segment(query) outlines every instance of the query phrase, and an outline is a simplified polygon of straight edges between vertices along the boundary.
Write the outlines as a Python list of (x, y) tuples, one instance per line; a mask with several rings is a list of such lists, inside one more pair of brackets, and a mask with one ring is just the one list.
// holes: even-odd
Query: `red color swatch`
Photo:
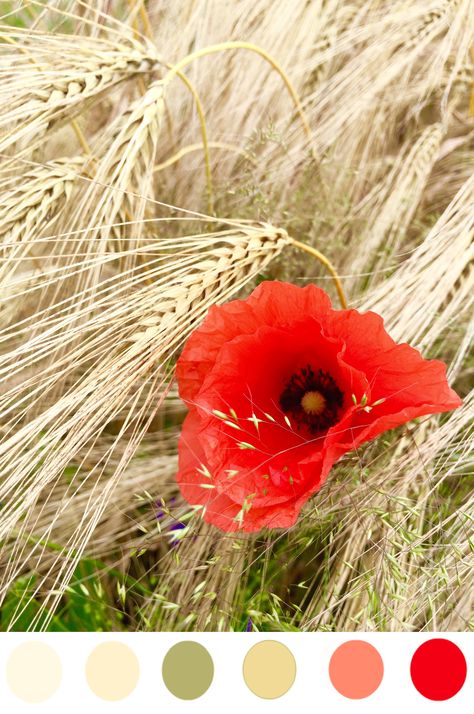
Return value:
[(410, 672), (413, 683), (417, 690), (428, 699), (438, 701), (450, 699), (461, 689), (466, 679), (467, 669), (465, 657), (459, 648), (449, 640), (439, 638), (426, 641), (416, 650), (411, 661)]

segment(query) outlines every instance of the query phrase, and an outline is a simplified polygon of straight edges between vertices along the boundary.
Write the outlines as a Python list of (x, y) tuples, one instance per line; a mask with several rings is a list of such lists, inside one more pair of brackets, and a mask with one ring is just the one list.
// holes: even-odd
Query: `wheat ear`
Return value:
[[(14, 433), (10, 430), (20, 415), (11, 411), (13, 405), (21, 402), (17, 384), (10, 388), (2, 400), (7, 413), (11, 415), (5, 426), (5, 437), (0, 447), (0, 462), (3, 474), (0, 497), (8, 505), (1, 513), (0, 534), (7, 539), (14, 532), (17, 540), (26, 545), (25, 558), (34, 556), (55, 525), (55, 518), (48, 524), (48, 532), (32, 547), (28, 536), (29, 512), (35, 512), (38, 499), (61, 479), (63, 471), (79, 451), (87, 454), (107, 423), (120, 413), (127, 412), (121, 432), (100, 461), (88, 467), (85, 474), (80, 467), (56, 513), (58, 519), (63, 510), (71, 506), (75, 492), (85, 484), (96, 483), (87, 511), (83, 513), (79, 526), (62, 548), (46, 577), (54, 577), (54, 585), (43, 605), (53, 611), (73, 572), (75, 564), (83, 552), (115, 489), (146, 431), (150, 420), (160, 406), (172, 376), (167, 363), (189, 332), (202, 318), (210, 305), (227, 299), (267, 265), (290, 242), (286, 233), (265, 225), (227, 231), (201, 239), (201, 246), (207, 242), (208, 250), (197, 254), (184, 249), (181, 264), (176, 257), (167, 274), (136, 290), (124, 305), (122, 296), (113, 300), (108, 296), (106, 309), (95, 314), (81, 331), (84, 336), (78, 352), (75, 336), (70, 335), (70, 370), (82, 362), (89, 367), (54, 404), (48, 405), (47, 395), (39, 415)], [(27, 357), (28, 348), (19, 349), (16, 372), (22, 370), (42, 352), (41, 341), (36, 337), (34, 351)], [(1, 592), (5, 592), (21, 570), (24, 561), (16, 559), (4, 571)], [(48, 329), (44, 338), (48, 351), (54, 351), (65, 330), (57, 323), (55, 339)], [(104, 478), (103, 474), (120, 441), (127, 445), (119, 462)], [(29, 388), (29, 406), (38, 396), (35, 377), (23, 386)], [(41, 391), (53, 389), (52, 377), (46, 370)], [(156, 258), (140, 281), (155, 274), (160, 263)], [(175, 242), (168, 243), (165, 249), (161, 240), (156, 249), (166, 253)]]
[[(45, 48), (38, 37), (33, 36), (31, 43), (25, 46), (31, 54), (18, 56), (11, 47), (2, 59), (0, 73), (3, 77), (0, 95), (2, 106), (0, 113), (0, 153), (5, 153), (14, 145), (21, 147), (27, 142), (23, 152), (30, 151), (41, 144), (44, 133), (65, 119), (69, 120), (116, 85), (134, 76), (155, 71), (161, 66), (161, 59), (151, 45), (142, 47), (138, 45), (116, 51), (98, 41), (91, 47), (86, 43), (77, 45), (73, 57), (69, 51), (64, 52), (66, 63), (60, 54), (58, 58), (56, 43)], [(0, 28), (0, 40), (5, 34), (5, 29)]]
[(0, 271), (0, 279), (6, 287), (17, 269), (31, 268), (36, 266), (35, 256), (41, 256), (40, 239), (49, 232), (58, 221), (71, 195), (73, 185), (84, 164), (83, 157), (58, 159), (31, 169), (11, 179), (0, 195), (0, 237), (2, 241), (4, 258)]

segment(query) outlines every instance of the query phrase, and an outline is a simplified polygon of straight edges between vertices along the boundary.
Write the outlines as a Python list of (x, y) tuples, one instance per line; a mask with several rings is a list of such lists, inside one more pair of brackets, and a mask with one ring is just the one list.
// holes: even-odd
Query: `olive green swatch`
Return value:
[(183, 641), (170, 648), (163, 661), (162, 670), (163, 681), (170, 692), (177, 697), (184, 700), (190, 700), (195, 699), (203, 695), (211, 685), (214, 673), (213, 661), (207, 649), (197, 642), (191, 641)]

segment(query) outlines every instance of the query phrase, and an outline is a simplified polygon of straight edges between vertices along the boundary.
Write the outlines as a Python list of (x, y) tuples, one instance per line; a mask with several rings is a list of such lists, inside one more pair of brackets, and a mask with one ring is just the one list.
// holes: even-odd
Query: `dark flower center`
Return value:
[(279, 402), (283, 411), (293, 419), (297, 427), (305, 427), (313, 434), (324, 431), (338, 421), (338, 414), (343, 402), (343, 394), (330, 374), (319, 369), (317, 373), (308, 365), (291, 376), (280, 397)]

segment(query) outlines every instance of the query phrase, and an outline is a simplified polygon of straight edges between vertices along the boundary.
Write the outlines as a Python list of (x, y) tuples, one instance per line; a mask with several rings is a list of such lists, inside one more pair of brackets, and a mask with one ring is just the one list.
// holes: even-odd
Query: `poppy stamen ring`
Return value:
[(292, 374), (281, 394), (279, 400), (280, 406), (285, 413), (290, 415), (298, 428), (307, 428), (311, 434), (321, 433), (337, 422), (343, 402), (343, 394), (331, 374), (320, 369), (316, 371), (309, 364)]

